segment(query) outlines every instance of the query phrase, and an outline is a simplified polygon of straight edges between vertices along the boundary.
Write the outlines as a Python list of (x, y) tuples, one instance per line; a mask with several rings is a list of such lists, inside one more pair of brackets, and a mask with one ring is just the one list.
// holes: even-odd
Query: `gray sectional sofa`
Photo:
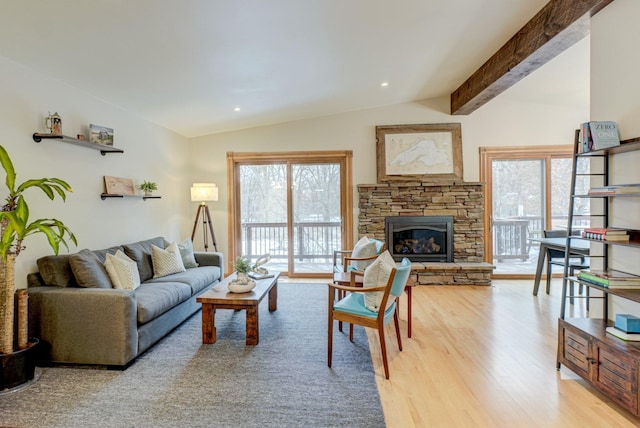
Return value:
[[(40, 364), (100, 365), (109, 367), (126, 368), (138, 356), (200, 309), (196, 297), (223, 279), (224, 262), (222, 253), (193, 252), (198, 267), (189, 267), (185, 271), (154, 279), (151, 252), (151, 244), (163, 249), (168, 243), (161, 237), (96, 251), (84, 250), (74, 254), (43, 257), (37, 261), (39, 272), (28, 275), (30, 335), (41, 340)], [(141, 285), (133, 290), (113, 289), (104, 266), (107, 253), (115, 254), (119, 249), (137, 264)]]

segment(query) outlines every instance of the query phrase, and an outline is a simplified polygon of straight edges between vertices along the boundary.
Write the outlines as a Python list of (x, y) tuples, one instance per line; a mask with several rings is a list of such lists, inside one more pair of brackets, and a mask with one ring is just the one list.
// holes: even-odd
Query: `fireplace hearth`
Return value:
[(405, 257), (409, 258), (412, 262), (453, 262), (453, 216), (391, 216), (385, 218), (385, 231), (387, 246), (394, 260), (398, 261)]

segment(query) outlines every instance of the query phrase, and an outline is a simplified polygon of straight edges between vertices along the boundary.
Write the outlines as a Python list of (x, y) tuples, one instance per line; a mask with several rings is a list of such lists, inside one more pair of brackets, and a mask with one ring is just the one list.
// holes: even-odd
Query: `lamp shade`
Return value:
[(191, 201), (193, 202), (218, 201), (218, 190), (217, 186), (213, 183), (193, 183), (191, 190)]

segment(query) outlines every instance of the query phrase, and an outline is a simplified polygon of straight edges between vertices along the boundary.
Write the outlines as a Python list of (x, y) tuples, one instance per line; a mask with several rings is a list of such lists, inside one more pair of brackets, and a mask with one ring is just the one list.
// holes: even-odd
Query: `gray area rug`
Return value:
[(365, 332), (356, 326), (354, 344), (348, 341), (348, 328), (341, 334), (335, 328), (333, 368), (327, 368), (327, 332), (326, 285), (279, 283), (278, 288), (278, 311), (269, 314), (266, 297), (259, 306), (260, 342), (256, 347), (245, 346), (245, 311), (218, 310), (216, 314), (217, 342), (212, 345), (201, 345), (201, 316), (199, 312), (140, 357), (125, 372), (79, 368), (43, 368), (40, 380), (25, 389), (0, 396), (0, 427), (244, 427), (301, 426), (316, 427), (342, 426), (355, 427), (383, 427), (384, 421)]

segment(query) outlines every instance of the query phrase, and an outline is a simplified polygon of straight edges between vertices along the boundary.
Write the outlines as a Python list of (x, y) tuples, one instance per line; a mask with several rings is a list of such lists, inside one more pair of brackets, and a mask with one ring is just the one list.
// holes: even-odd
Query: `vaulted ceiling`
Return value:
[[(548, 0), (305, 0), (56, 0), (2, 0), (0, 18), (0, 55), (71, 85), (145, 119), (189, 137), (425, 99), (448, 96), (546, 4)], [(588, 40), (578, 44), (501, 95), (546, 104), (588, 103)]]

